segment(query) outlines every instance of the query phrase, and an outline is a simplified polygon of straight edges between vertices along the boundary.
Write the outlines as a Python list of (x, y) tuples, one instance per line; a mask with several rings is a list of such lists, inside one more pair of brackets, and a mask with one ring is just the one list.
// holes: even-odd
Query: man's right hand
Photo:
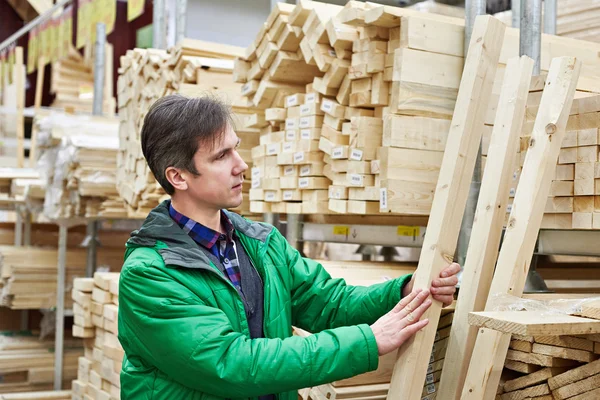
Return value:
[(419, 321), (424, 312), (430, 307), (429, 290), (416, 289), (404, 298), (389, 312), (377, 320), (371, 327), (377, 343), (379, 355), (384, 355), (399, 348), (404, 342), (428, 324), (428, 319)]

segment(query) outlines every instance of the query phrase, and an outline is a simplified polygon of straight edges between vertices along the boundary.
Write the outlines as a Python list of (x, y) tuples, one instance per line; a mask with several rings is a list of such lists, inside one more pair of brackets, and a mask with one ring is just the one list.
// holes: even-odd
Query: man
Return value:
[[(156, 179), (171, 197), (150, 213), (140, 230), (133, 232), (128, 243), (120, 281), (119, 338), (126, 353), (121, 374), (121, 395), (123, 399), (197, 399), (252, 398), (290, 400), (297, 398), (296, 390), (350, 377), (377, 369), (379, 356), (393, 351), (429, 322), (420, 318), (431, 303), (428, 291), (413, 291), (410, 275), (366, 288), (347, 286), (343, 280), (331, 278), (319, 263), (303, 258), (271, 225), (250, 222), (233, 213), (222, 210), (241, 205), (243, 176), (248, 167), (235, 150), (239, 144), (228, 109), (218, 101), (208, 98), (187, 99), (181, 96), (168, 96), (157, 101), (146, 115), (141, 135), (143, 153)], [(435, 299), (447, 305), (452, 302), (458, 264), (445, 268), (430, 290)], [(292, 336), (292, 325), (316, 333), (306, 338)]]

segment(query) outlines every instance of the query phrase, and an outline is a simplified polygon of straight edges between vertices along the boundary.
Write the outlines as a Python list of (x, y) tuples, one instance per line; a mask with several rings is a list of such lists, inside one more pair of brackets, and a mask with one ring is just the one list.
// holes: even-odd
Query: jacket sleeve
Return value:
[(225, 398), (250, 397), (299, 389), (346, 378), (376, 369), (378, 365), (378, 349), (370, 326), (364, 325), (329, 330), (306, 338), (294, 337), (283, 339), (253, 339), (234, 331), (226, 315), (220, 309), (205, 305), (197, 296), (175, 280), (166, 272), (151, 266), (125, 267), (120, 278), (119, 338), (128, 356), (135, 355), (163, 372), (173, 380), (187, 387), (209, 394)]
[(284, 240), (286, 249), (285, 254), (288, 264), (291, 269), (292, 283), (292, 320), (294, 325), (310, 332), (320, 332), (326, 329), (362, 324), (371, 324), (393, 308), (401, 299), (402, 288), (410, 281), (412, 275), (405, 275), (389, 281), (367, 287), (347, 285), (343, 279), (335, 279), (330, 276), (321, 264), (313, 260), (301, 257), (300, 253)]

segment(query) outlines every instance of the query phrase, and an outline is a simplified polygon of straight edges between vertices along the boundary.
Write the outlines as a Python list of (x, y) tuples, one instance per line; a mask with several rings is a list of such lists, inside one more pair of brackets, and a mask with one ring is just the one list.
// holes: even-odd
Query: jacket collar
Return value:
[[(150, 212), (140, 229), (132, 232), (131, 236), (126, 245), (128, 248), (143, 247), (153, 247), (159, 252), (167, 265), (173, 265), (190, 268), (211, 268), (209, 259), (193, 240), (169, 215), (170, 200), (165, 200)], [(266, 243), (268, 237), (274, 227), (261, 223), (251, 222), (232, 212), (224, 211), (233, 224), (238, 234)]]

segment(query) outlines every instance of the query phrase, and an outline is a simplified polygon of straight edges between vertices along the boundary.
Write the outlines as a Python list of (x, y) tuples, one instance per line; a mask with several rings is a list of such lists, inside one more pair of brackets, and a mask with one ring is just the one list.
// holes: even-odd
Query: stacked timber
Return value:
[[(594, 42), (600, 42), (600, 4), (593, 0), (565, 0), (557, 2), (556, 15), (556, 35)], [(512, 25), (512, 11), (508, 10), (494, 15), (508, 26)], [(542, 15), (544, 11), (542, 8)]]
[[(43, 399), (47, 397), (34, 397), (34, 394), (20, 392), (29, 392), (45, 390), (51, 390), (53, 386), (54, 374), (54, 340), (42, 340), (28, 332), (0, 332), (0, 399)], [(77, 374), (77, 358), (83, 354), (82, 344), (80, 340), (68, 338), (64, 342), (63, 377), (65, 382), (72, 380)], [(19, 396), (9, 396), (8, 393), (20, 393)], [(61, 400), (64, 397), (56, 397)]]
[[(52, 64), (52, 69), (50, 91), (56, 96), (50, 106), (56, 108), (61, 108), (70, 112), (76, 111), (81, 112), (92, 113), (93, 103), (94, 78), (93, 69), (93, 62), (90, 55), (83, 56), (75, 49), (71, 47), (66, 57)], [(103, 112), (107, 115), (113, 115), (115, 110), (116, 101), (113, 95), (112, 82), (112, 46), (109, 45), (107, 54), (106, 71), (106, 82), (103, 100)]]
[(52, 391), (41, 391), (24, 393), (6, 394), (0, 394), (0, 400), (71, 400), (71, 391), (66, 390), (58, 391), (50, 390)]
[[(37, 166), (41, 179), (45, 182), (46, 190), (44, 202), (44, 215), (51, 219), (78, 217), (89, 218), (103, 216), (101, 210), (109, 209), (111, 216), (119, 212), (124, 215), (124, 203), (120, 205), (114, 201), (118, 194), (116, 184), (118, 143), (118, 120), (112, 117), (100, 117), (78, 116), (56, 113), (35, 122), (40, 126), (36, 145), (39, 149), (39, 156)], [(103, 208), (102, 204), (109, 199), (110, 206)]]
[(77, 379), (72, 381), (72, 400), (81, 400), (85, 398), (100, 399), (120, 399), (120, 373), (124, 352), (117, 337), (118, 333), (118, 289), (119, 273), (110, 273), (96, 272), (93, 278), (75, 279), (73, 286), (73, 298), (76, 302), (74, 309), (75, 323), (73, 327), (73, 336), (84, 337), (85, 351), (85, 357), (79, 357), (78, 362)]
[[(129, 217), (143, 217), (162, 200), (168, 197), (153, 176), (142, 154), (140, 135), (144, 118), (150, 106), (158, 99), (166, 95), (178, 93), (189, 97), (216, 96), (233, 108), (236, 132), (243, 139), (239, 151), (245, 162), (251, 166), (250, 150), (258, 140), (258, 130), (245, 127), (253, 108), (240, 107), (239, 97), (240, 85), (232, 81), (233, 65), (232, 58), (241, 55), (244, 50), (236, 47), (188, 39), (184, 40), (168, 52), (154, 49), (139, 49), (129, 50), (126, 55), (121, 57), (118, 84), (119, 113), (121, 121), (120, 130), (120, 149), (118, 157), (119, 172), (117, 178), (118, 194), (125, 200)], [(245, 215), (250, 215), (247, 197), (245, 203), (235, 210)], [(250, 179), (244, 184), (243, 192), (247, 194), (250, 187)]]

